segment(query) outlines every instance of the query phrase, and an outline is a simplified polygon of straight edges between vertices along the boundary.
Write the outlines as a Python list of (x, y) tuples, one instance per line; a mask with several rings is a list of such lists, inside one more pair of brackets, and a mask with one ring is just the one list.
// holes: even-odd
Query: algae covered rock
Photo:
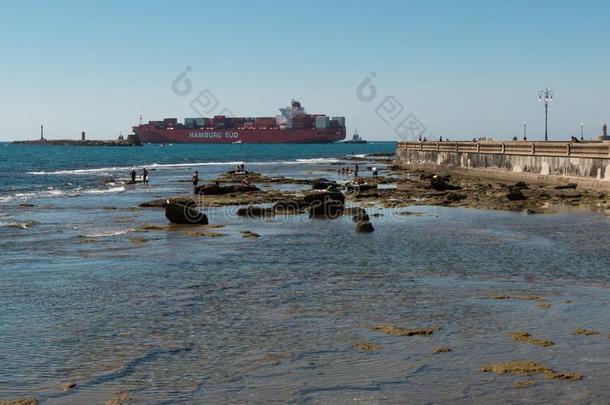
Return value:
[(436, 326), (421, 328), (413, 328), (413, 329), (395, 326), (396, 325), (378, 325), (374, 327), (373, 326), (373, 330), (383, 332), (392, 336), (418, 336), (416, 335), (428, 336), (432, 335), (434, 332), (439, 330), (440, 328)]
[(359, 351), (365, 352), (372, 351), (376, 351), (379, 349), (379, 345), (378, 345), (374, 343), (366, 342), (362, 342), (364, 343), (356, 343), (352, 345), (353, 348)]
[(554, 345), (554, 342), (549, 340), (539, 339), (533, 338), (530, 333), (524, 332), (516, 332), (511, 334), (511, 336), (514, 341), (521, 342), (544, 347), (549, 347)]

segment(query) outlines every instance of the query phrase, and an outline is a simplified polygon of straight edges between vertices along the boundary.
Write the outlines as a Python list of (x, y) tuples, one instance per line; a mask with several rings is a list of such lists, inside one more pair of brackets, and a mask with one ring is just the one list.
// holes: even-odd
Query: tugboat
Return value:
[(344, 141), (344, 143), (349, 144), (365, 144), (368, 142), (362, 138), (361, 138), (356, 129), (352, 137), (352, 139)]

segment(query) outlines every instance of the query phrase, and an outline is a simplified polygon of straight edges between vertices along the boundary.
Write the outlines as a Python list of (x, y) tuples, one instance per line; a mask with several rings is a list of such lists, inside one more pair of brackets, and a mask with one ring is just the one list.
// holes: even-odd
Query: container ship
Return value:
[(220, 115), (209, 118), (185, 118), (183, 123), (179, 123), (176, 118), (166, 118), (161, 121), (152, 121), (133, 127), (134, 133), (142, 143), (329, 143), (346, 139), (345, 117), (331, 117), (321, 114), (307, 114), (299, 101), (292, 100), (291, 105), (287, 107), (279, 109), (280, 115), (273, 117), (231, 117)]

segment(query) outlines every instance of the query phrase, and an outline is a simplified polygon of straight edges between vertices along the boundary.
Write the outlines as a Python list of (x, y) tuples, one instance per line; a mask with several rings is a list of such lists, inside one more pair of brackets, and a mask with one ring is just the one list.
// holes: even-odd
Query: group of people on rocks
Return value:
[[(236, 175), (244, 175), (241, 181), (241, 186), (247, 186), (251, 184), (251, 182), (247, 175), (250, 172), (246, 168), (243, 162), (235, 167), (232, 173)], [(192, 175), (192, 180), (193, 190), (199, 185), (200, 178), (199, 180), (199, 173), (196, 169)], [(214, 181), (216, 187), (220, 185), (218, 181)]]
[[(359, 165), (360, 164), (356, 163), (353, 170), (348, 166), (343, 166), (338, 168), (337, 170), (337, 174), (349, 176), (353, 174), (354, 177), (357, 178), (359, 177)], [(373, 179), (374, 178), (378, 178), (378, 171), (377, 167), (373, 167), (371, 170)]]
[(338, 168), (337, 170), (337, 174), (348, 176), (353, 174), (355, 176), (353, 177), (358, 177), (359, 170), (359, 166), (358, 163), (356, 163), (353, 170), (348, 166), (343, 166)]
[[(240, 175), (244, 175), (241, 181), (241, 185), (250, 186), (251, 182), (247, 175), (249, 173), (244, 163), (242, 163), (234, 167), (233, 174)], [(338, 174), (347, 176), (352, 175), (358, 180), (359, 174), (359, 164), (355, 162), (353, 169), (348, 166), (342, 166), (337, 169)], [(194, 189), (198, 187), (200, 179), (198, 170), (195, 170), (192, 175), (192, 185)], [(143, 167), (141, 177), (144, 184), (149, 184), (149, 174), (147, 169)], [(137, 172), (135, 168), (130, 173), (131, 179), (131, 183), (134, 184), (137, 182)], [(378, 178), (378, 169), (374, 167), (371, 169), (373, 178)], [(215, 181), (216, 185), (218, 185), (218, 181)]]
[[(148, 184), (149, 182), (149, 176), (148, 171), (145, 167), (144, 169), (143, 167), (141, 176), (143, 184)], [(130, 172), (131, 182), (134, 185), (137, 181), (137, 172), (135, 168)]]
[(243, 163), (236, 165), (234, 169), (234, 173), (235, 175), (242, 174), (248, 174), (248, 170), (245, 168), (245, 164)]

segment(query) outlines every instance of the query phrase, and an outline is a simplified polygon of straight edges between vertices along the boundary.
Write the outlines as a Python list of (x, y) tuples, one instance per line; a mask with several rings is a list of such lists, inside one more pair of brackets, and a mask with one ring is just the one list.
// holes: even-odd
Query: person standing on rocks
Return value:
[(357, 162), (355, 165), (354, 172), (354, 177), (358, 177), (359, 170), (359, 166)]
[(142, 179), (144, 184), (148, 184), (149, 180), (148, 176), (148, 172), (146, 168), (143, 168), (142, 173)]
[(199, 179), (198, 172), (197, 170), (193, 173), (192, 178), (193, 188), (195, 189), (198, 185)]
[(131, 178), (131, 182), (132, 184), (136, 184), (136, 179), (137, 173), (134, 167), (130, 173)]

